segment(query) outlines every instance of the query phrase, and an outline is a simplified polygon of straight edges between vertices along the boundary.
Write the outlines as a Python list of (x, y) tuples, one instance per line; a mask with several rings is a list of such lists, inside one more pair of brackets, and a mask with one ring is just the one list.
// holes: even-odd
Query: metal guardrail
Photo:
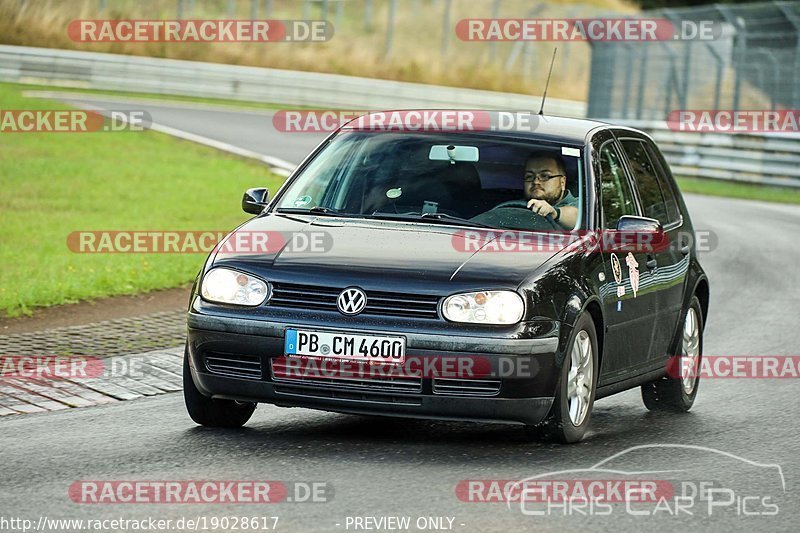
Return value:
[[(207, 97), (334, 109), (381, 109), (436, 108), (536, 110), (541, 97), (326, 74), (111, 54), (0, 45), (0, 81), (172, 95)], [(613, 120), (649, 132), (663, 150), (668, 161), (677, 175), (795, 187), (800, 187), (800, 135), (774, 134), (736, 134), (682, 133), (669, 130), (664, 122)], [(554, 115), (584, 117), (586, 112), (586, 103), (548, 98), (547, 111)]]
[[(494, 92), (329, 74), (112, 54), (12, 46), (0, 46), (0, 80), (12, 82), (203, 97), (349, 110), (435, 108), (537, 110), (540, 103), (540, 96)], [(586, 103), (548, 98), (548, 112), (573, 117), (585, 117)]]

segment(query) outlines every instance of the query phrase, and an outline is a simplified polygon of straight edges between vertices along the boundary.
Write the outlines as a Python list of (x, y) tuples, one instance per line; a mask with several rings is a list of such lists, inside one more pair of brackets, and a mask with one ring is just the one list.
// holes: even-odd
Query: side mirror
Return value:
[(268, 204), (269, 192), (267, 188), (252, 188), (246, 190), (243, 196), (241, 204), (244, 212), (259, 215)]
[(667, 236), (664, 231), (661, 222), (655, 219), (644, 217), (624, 215), (618, 221), (614, 238), (615, 244), (619, 246), (622, 250), (648, 253), (661, 251), (667, 247), (668, 243)]
[(651, 218), (627, 215), (624, 215), (619, 218), (617, 225), (617, 231), (633, 232), (652, 233), (663, 232), (663, 227), (659, 221)]

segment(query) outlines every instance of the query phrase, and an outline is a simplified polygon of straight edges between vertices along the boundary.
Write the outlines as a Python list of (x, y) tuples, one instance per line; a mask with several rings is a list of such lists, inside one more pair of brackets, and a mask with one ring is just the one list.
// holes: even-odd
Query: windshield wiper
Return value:
[(400, 214), (375, 212), (369, 217), (383, 219), (407, 221), (414, 221), (423, 220), (427, 222), (431, 222), (435, 221), (441, 223), (451, 225), (461, 225), (491, 229), (498, 229), (493, 226), (443, 213)]
[(311, 208), (278, 208), (274, 211), (277, 213), (294, 214), (305, 214), (329, 216), (341, 216), (343, 217), (354, 216), (348, 213), (343, 213), (335, 209), (321, 206), (316, 206)]
[(281, 214), (306, 214), (339, 217), (362, 218), (369, 218), (393, 220), (406, 221), (418, 221), (423, 220), (427, 222), (433, 222), (451, 225), (461, 225), (491, 229), (499, 229), (493, 226), (443, 213), (425, 213), (417, 214), (381, 213), (376, 211), (370, 215), (351, 213), (344, 213), (332, 208), (320, 206), (316, 206), (311, 208), (277, 208), (275, 212)]
[(492, 226), (478, 222), (444, 213), (422, 213), (419, 218), (426, 219), (431, 219), (443, 221), (450, 221), (454, 223), (479, 227), (494, 229), (497, 229)]

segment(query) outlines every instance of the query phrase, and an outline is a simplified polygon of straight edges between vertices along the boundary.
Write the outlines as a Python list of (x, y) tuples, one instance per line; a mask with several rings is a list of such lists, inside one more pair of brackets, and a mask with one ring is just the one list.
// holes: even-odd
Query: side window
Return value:
[(636, 211), (631, 190), (622, 165), (620, 156), (613, 142), (607, 142), (599, 149), (599, 172), (601, 181), (603, 214), (603, 226), (606, 230), (615, 228), (620, 217), (624, 215), (635, 215)]
[(650, 141), (647, 145), (647, 152), (653, 162), (662, 191), (665, 202), (668, 220), (672, 222), (679, 220), (680, 216), (679, 209), (671, 179), (666, 162), (661, 154), (655, 146)]
[(658, 181), (654, 163), (647, 154), (645, 142), (638, 140), (627, 139), (620, 141), (630, 163), (630, 168), (638, 190), (645, 216), (659, 220), (663, 224), (667, 224), (671, 221), (668, 216), (662, 188)]

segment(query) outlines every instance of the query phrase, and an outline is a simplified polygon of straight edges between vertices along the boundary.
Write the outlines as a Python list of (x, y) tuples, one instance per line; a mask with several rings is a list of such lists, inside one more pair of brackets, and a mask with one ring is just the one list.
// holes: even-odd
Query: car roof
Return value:
[[(571, 118), (547, 115), (541, 115), (531, 112), (488, 110), (442, 109), (403, 109), (399, 110), (371, 111), (344, 124), (341, 129), (346, 130), (353, 130), (360, 129), (363, 120), (370, 120), (370, 117), (381, 118), (377, 115), (419, 113), (446, 113), (469, 112), (482, 115), (481, 124), (487, 116), (492, 125), (500, 124), (501, 119), (508, 121), (513, 117), (516, 123), (529, 125), (521, 128), (498, 129), (480, 128), (467, 131), (492, 135), (532, 139), (545, 139), (573, 144), (583, 145), (589, 132), (598, 128), (612, 126), (604, 122), (588, 119)], [(448, 128), (443, 131), (462, 131), (457, 128)]]

